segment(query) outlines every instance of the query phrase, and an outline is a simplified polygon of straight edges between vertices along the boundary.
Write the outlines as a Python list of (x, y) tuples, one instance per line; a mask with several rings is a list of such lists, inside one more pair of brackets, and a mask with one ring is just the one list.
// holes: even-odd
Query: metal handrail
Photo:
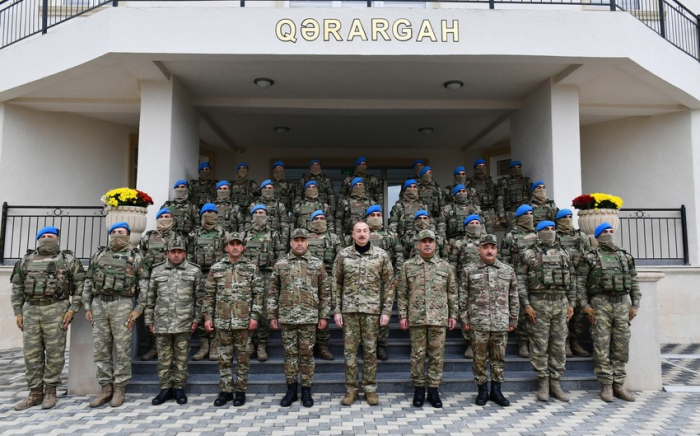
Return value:
[(678, 264), (689, 265), (689, 251), (686, 207), (682, 204), (680, 208), (628, 208), (620, 209), (619, 215), (620, 225), (618, 232), (620, 246), (629, 251), (640, 262), (650, 264)]

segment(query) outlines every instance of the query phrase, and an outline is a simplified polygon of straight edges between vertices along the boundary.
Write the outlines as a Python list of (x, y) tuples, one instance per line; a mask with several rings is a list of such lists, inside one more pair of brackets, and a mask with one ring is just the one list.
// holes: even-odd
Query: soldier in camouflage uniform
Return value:
[(397, 289), (399, 326), (403, 330), (410, 329), (411, 345), (411, 378), (414, 384), (413, 406), (421, 408), (425, 400), (426, 377), (425, 370), (425, 359), (427, 354), (429, 365), (427, 373), (428, 396), (427, 400), (434, 408), (441, 408), (442, 404), (438, 391), (442, 379), (445, 349), (446, 327), (452, 330), (457, 325), (458, 313), (458, 294), (456, 280), (453, 270), (448, 262), (434, 255), (436, 247), (434, 231), (422, 230), (419, 234), (419, 254), (406, 261), (400, 273)]
[[(235, 407), (245, 405), (245, 394), (250, 363), (250, 340), (253, 332), (257, 327), (262, 315), (262, 307), (264, 290), (262, 277), (257, 266), (243, 258), (245, 248), (243, 234), (234, 232), (227, 235), (227, 256), (212, 266), (207, 278), (202, 309), (206, 329), (211, 332), (216, 328), (216, 340), (219, 345), (219, 357), (218, 362), (220, 377), (220, 392), (213, 405), (218, 407), (222, 406), (233, 399)], [(235, 351), (237, 358), (235, 398), (232, 365)]]
[(352, 235), (354, 244), (341, 250), (334, 261), (331, 293), (335, 324), (343, 328), (344, 336), (345, 375), (346, 393), (341, 401), (342, 405), (349, 406), (357, 399), (359, 387), (357, 351), (361, 342), (363, 349), (363, 377), (362, 384), (366, 400), (370, 406), (379, 404), (376, 379), (377, 360), (376, 351), (379, 325), (388, 325), (391, 314), (395, 289), (394, 274), (389, 255), (382, 249), (371, 244), (369, 226), (363, 222), (358, 222), (353, 227)]
[(522, 165), (520, 161), (511, 161), (510, 166), (511, 175), (499, 179), (497, 187), (496, 206), (496, 211), (501, 225), (509, 230), (515, 225), (515, 212), (519, 206), (526, 203), (530, 197), (530, 179), (522, 175)]
[[(262, 204), (254, 205), (251, 212), (252, 218), (251, 228), (245, 233), (246, 259), (258, 267), (263, 279), (263, 289), (269, 289), (269, 283), (274, 263), (280, 258), (285, 255), (286, 247), (282, 242), (278, 232), (271, 229), (268, 223), (268, 216), (266, 206)], [(266, 348), (269, 336), (269, 326), (266, 315), (266, 310), (260, 313), (259, 324), (254, 336), (257, 344), (256, 353), (258, 361), (266, 361), (268, 357)], [(263, 292), (263, 307), (267, 307), (267, 293)]]
[(244, 218), (239, 205), (232, 202), (231, 195), (231, 189), (230, 184), (226, 179), (217, 183), (216, 188), (216, 199), (214, 203), (218, 211), (218, 224), (226, 233), (233, 232), (242, 231), (244, 224)]
[(125, 222), (119, 222), (112, 225), (109, 230), (109, 247), (101, 247), (91, 258), (86, 274), (83, 295), (87, 319), (93, 327), (94, 359), (97, 369), (97, 379), (102, 388), (100, 394), (90, 403), (90, 407), (99, 407), (111, 400), (110, 405), (115, 408), (121, 406), (125, 400), (125, 386), (131, 378), (132, 327), (144, 309), (140, 302), (134, 307), (134, 300), (138, 295), (140, 290), (147, 292), (149, 273), (138, 250), (129, 248), (130, 226)]
[(313, 230), (309, 227), (311, 222), (310, 217), (316, 210), (321, 210), (327, 223), (327, 227), (328, 231), (335, 234), (335, 221), (330, 206), (319, 199), (319, 193), (318, 184), (314, 179), (305, 184), (304, 189), (304, 198), (294, 206), (292, 220), (291, 224), (298, 228), (305, 228), (310, 231)]
[[(290, 227), (288, 210), (282, 201), (277, 200), (274, 196), (275, 190), (274, 186), (271, 180), (265, 180), (260, 184), (261, 191), (261, 195), (257, 203), (249, 205), (249, 211), (257, 204), (262, 204), (266, 206), (268, 217), (268, 224), (271, 229), (277, 231), (280, 235), (281, 241), (286, 247), (289, 242)], [(252, 215), (247, 215), (247, 220), (245, 224), (245, 231), (250, 230), (251, 225)]]
[(477, 200), (476, 204), (480, 206), (484, 220), (485, 231), (489, 234), (493, 234), (494, 225), (497, 221), (497, 216), (495, 211), (496, 205), (496, 186), (488, 175), (486, 167), (486, 163), (483, 159), (479, 159), (474, 162), (474, 177), (468, 180), (469, 185), (476, 191), (476, 196)]
[(297, 190), (298, 186), (296, 182), (293, 182), (285, 178), (285, 165), (283, 161), (277, 161), (272, 164), (272, 171), (273, 175), (271, 180), (274, 188), (274, 198), (282, 202), (288, 211), (292, 211), (294, 207), (295, 201), (298, 195)]
[(444, 229), (444, 225), (436, 228), (431, 221), (428, 211), (420, 210), (414, 214), (414, 223), (413, 228), (408, 230), (404, 235), (401, 241), (403, 247), (405, 260), (417, 254), (418, 233), (423, 230), (432, 230), (436, 235), (437, 251), (440, 257), (448, 260), (448, 254), (444, 234), (440, 229)]
[(288, 389), (280, 405), (288, 408), (297, 398), (298, 383), (296, 374), (300, 374), (302, 401), (304, 408), (313, 406), (311, 388), (315, 367), (313, 348), (314, 349), (316, 329), (326, 329), (330, 312), (330, 286), (325, 268), (322, 260), (312, 255), (308, 250), (308, 230), (299, 228), (292, 231), (291, 251), (275, 263), (270, 283), (268, 301), (268, 318), (273, 329), (282, 328), (282, 339), (284, 350), (284, 371)]
[[(333, 262), (337, 254), (342, 248), (342, 244), (339, 237), (328, 229), (327, 225), (329, 222), (322, 210), (317, 210), (310, 215), (310, 230), (308, 234), (308, 249), (311, 255), (321, 259), (328, 275), (332, 273)], [(327, 325), (325, 328), (316, 330), (316, 351), (318, 356), (326, 360), (333, 360), (334, 357), (329, 348), (330, 336), (330, 332)]]
[(540, 180), (533, 183), (531, 189), (532, 197), (528, 203), (533, 208), (534, 220), (535, 226), (544, 221), (554, 221), (557, 213), (559, 210), (554, 201), (547, 198), (546, 187), (543, 181)]
[[(383, 218), (382, 207), (379, 205), (375, 205), (368, 208), (365, 214), (365, 219), (370, 229), (370, 241), (373, 245), (381, 248), (388, 253), (392, 261), (392, 265), (394, 269), (396, 280), (398, 280), (399, 273), (404, 262), (403, 249), (399, 239), (395, 234), (383, 226)], [(379, 327), (377, 359), (384, 361), (388, 360), (388, 349), (389, 325)]]
[[(204, 297), (205, 285), (204, 281), (211, 268), (225, 253), (225, 232), (218, 224), (218, 211), (213, 203), (207, 203), (200, 210), (201, 224), (190, 233), (187, 240), (188, 251), (187, 255), (188, 261), (200, 267), (202, 272), (200, 278), (202, 282), (198, 288), (197, 305), (201, 306)], [(193, 356), (193, 360), (198, 361), (204, 359), (208, 356), (210, 360), (218, 360), (217, 347), (215, 340), (215, 334), (207, 331), (200, 323), (198, 334), (200, 342), (200, 347), (197, 353)]]
[(190, 180), (189, 185), (189, 197), (192, 203), (199, 209), (206, 203), (211, 202), (216, 198), (215, 187), (217, 182), (213, 178), (213, 172), (209, 163), (210, 162), (202, 162), (198, 168), (199, 178), (197, 179)]
[(408, 180), (413, 180), (417, 184), (416, 180), (420, 179), (420, 172), (425, 166), (425, 161), (421, 159), (416, 159), (413, 163), (411, 167), (414, 172), (414, 176), (407, 178), (401, 188), (399, 198), (403, 198), (407, 185)]
[(442, 214), (442, 220), (446, 226), (446, 235), (448, 242), (448, 252), (450, 248), (458, 240), (464, 237), (465, 232), (464, 225), (464, 220), (467, 216), (474, 215), (481, 215), (481, 209), (471, 201), (469, 194), (465, 186), (460, 184), (453, 188), (452, 193), (454, 196), (454, 201), (444, 206)]
[[(573, 227), (573, 212), (569, 209), (560, 209), (556, 216), (556, 230), (560, 245), (569, 251), (575, 270), (577, 271), (583, 257), (591, 248), (589, 237), (582, 231)], [(574, 314), (569, 322), (568, 329), (568, 338), (566, 352), (567, 357), (571, 357), (574, 354), (584, 357), (588, 357), (590, 353), (580, 345), (580, 340), (588, 329), (583, 315), (580, 308), (577, 304), (574, 309)]]
[(37, 234), (36, 250), (31, 250), (15, 265), (11, 278), (12, 285), (11, 302), (18, 327), (23, 333), (23, 346), (25, 366), (25, 378), (30, 391), (28, 397), (15, 405), (14, 409), (20, 411), (41, 404), (42, 409), (54, 408), (56, 401), (56, 390), (60, 382), (60, 376), (65, 364), (65, 354), (67, 330), (74, 316), (81, 308), (84, 277), (84, 270), (81, 263), (68, 250), (60, 251), (60, 231), (55, 227), (43, 227)]
[(159, 359), (158, 364), (158, 375), (160, 383), (160, 393), (151, 401), (154, 406), (174, 398), (178, 404), (186, 404), (187, 398), (184, 390), (188, 377), (188, 368), (187, 361), (191, 347), (190, 338), (201, 322), (201, 303), (197, 297), (203, 284), (202, 273), (198, 266), (186, 260), (187, 243), (183, 238), (178, 237), (168, 242), (166, 260), (156, 265), (151, 272), (148, 289), (145, 300), (144, 320), (148, 330), (156, 335)]
[(615, 397), (628, 401), (635, 401), (635, 397), (624, 388), (626, 377), (625, 366), (629, 359), (630, 323), (636, 316), (642, 296), (638, 282), (635, 264), (633, 257), (615, 244), (615, 234), (611, 225), (606, 222), (597, 227), (594, 234), (599, 246), (587, 252), (579, 265), (577, 276), (578, 284), (578, 301), (582, 311), (592, 325), (591, 332), (594, 354), (594, 369), (601, 387), (601, 398), (607, 402), (612, 402)]
[(329, 205), (331, 214), (335, 213), (336, 204), (335, 195), (332, 182), (325, 174), (322, 174), (321, 163), (319, 159), (312, 159), (309, 164), (309, 173), (303, 175), (300, 180), (299, 190), (299, 196), (296, 203), (298, 203), (304, 200), (300, 197), (304, 192), (309, 181), (314, 181), (317, 183), (318, 193), (318, 199), (322, 202)]
[[(535, 233), (534, 220), (532, 209), (529, 205), (521, 205), (515, 212), (516, 225), (505, 235), (501, 245), (500, 257), (503, 262), (508, 264), (517, 270), (518, 266), (522, 260), (522, 255), (526, 249), (533, 247), (536, 241), (537, 237)], [(528, 346), (528, 335), (526, 319), (521, 305), (518, 324), (515, 331), (518, 345), (518, 353), (520, 357), (526, 358), (530, 357)]]
[(336, 215), (336, 230), (339, 236), (344, 237), (345, 246), (350, 245), (353, 226), (356, 222), (363, 220), (366, 209), (375, 204), (369, 197), (366, 192), (366, 187), (362, 178), (356, 177), (351, 181), (351, 194), (347, 197), (342, 199), (338, 204)]
[(412, 231), (414, 227), (415, 215), (420, 210), (427, 210), (427, 205), (419, 199), (418, 190), (418, 182), (414, 179), (409, 179), (404, 182), (403, 187), (403, 191), (400, 200), (395, 203), (390, 212), (390, 220), (389, 228), (392, 232), (396, 233), (398, 238), (402, 240), (407, 232)]
[(383, 204), (384, 196), (384, 187), (383, 182), (373, 175), (367, 173), (367, 159), (363, 156), (357, 159), (355, 163), (356, 167), (355, 173), (352, 176), (346, 177), (341, 185), (339, 199), (339, 203), (345, 198), (351, 195), (352, 188), (351, 184), (355, 178), (361, 178), (365, 186), (366, 193), (370, 200), (375, 204)]
[[(168, 208), (163, 208), (156, 213), (156, 230), (151, 230), (145, 233), (141, 240), (139, 249), (143, 257), (143, 261), (144, 267), (150, 272), (155, 264), (163, 262), (166, 258), (166, 249), (168, 242), (174, 239), (178, 234), (172, 230), (174, 222), (172, 214)], [(146, 361), (153, 359), (157, 357), (156, 337), (152, 332), (147, 331), (150, 348), (145, 354), (141, 356), (141, 360)]]
[(551, 221), (543, 221), (536, 227), (537, 243), (523, 253), (522, 262), (517, 266), (518, 290), (521, 305), (529, 323), (528, 327), (530, 344), (530, 359), (539, 383), (537, 397), (538, 401), (549, 401), (550, 394), (560, 401), (568, 402), (569, 398), (560, 385), (560, 380), (566, 369), (565, 347), (567, 340), (567, 323), (573, 315), (573, 309), (576, 303), (576, 294), (575, 271), (568, 251), (561, 247), (556, 239), (555, 223)]
[(189, 199), (189, 192), (188, 187), (189, 183), (185, 180), (179, 180), (174, 183), (175, 199), (167, 201), (159, 208), (161, 209), (166, 208), (170, 210), (174, 220), (173, 230), (181, 236), (186, 237), (196, 224), (198, 220), (198, 212), (199, 208)]
[[(474, 353), (474, 361), (472, 367), (475, 382), (479, 388), (475, 403), (483, 407), (489, 399), (504, 407), (511, 404), (502, 394), (500, 385), (504, 382), (505, 356), (508, 333), (515, 329), (518, 319), (519, 306), (516, 275), (513, 268), (497, 259), (497, 240), (495, 235), (487, 234), (482, 239), (478, 248), (478, 260), (462, 267), (460, 273), (462, 277), (459, 297), (461, 318), (463, 325), (463, 330), (471, 334)], [(487, 358), (490, 362), (491, 370), (491, 391), (489, 395), (487, 386), (488, 376), (486, 366)]]
[(248, 174), (249, 168), (247, 163), (242, 163), (237, 166), (237, 176), (235, 180), (230, 180), (231, 196), (232, 203), (239, 205), (242, 215), (246, 217), (250, 206), (260, 195), (260, 189), (258, 185), (254, 180), (248, 179)]
[[(462, 274), (465, 267), (469, 264), (478, 260), (479, 256), (478, 249), (482, 232), (481, 218), (477, 215), (470, 215), (464, 219), (463, 224), (465, 231), (464, 236), (458, 240), (450, 247), (449, 260), (456, 272), (459, 286), (458, 289), (463, 289), (461, 285), (464, 281)], [(473, 350), (471, 346), (471, 336), (468, 330), (462, 330), (462, 334), (466, 344), (465, 348), (464, 357), (468, 359), (473, 359)]]
[(460, 185), (464, 186), (467, 193), (467, 202), (474, 204), (478, 204), (477, 201), (476, 192), (471, 185), (469, 180), (466, 174), (466, 170), (464, 166), (457, 166), (453, 171), (454, 181), (452, 184), (443, 188), (443, 196), (445, 205), (448, 205), (454, 202), (455, 194), (455, 188)]
[(432, 217), (439, 218), (441, 215), (442, 207), (446, 204), (438, 183), (433, 180), (433, 176), (431, 168), (429, 166), (425, 166), (420, 172), (420, 177), (418, 180), (418, 191), (419, 199), (425, 203), (428, 211)]

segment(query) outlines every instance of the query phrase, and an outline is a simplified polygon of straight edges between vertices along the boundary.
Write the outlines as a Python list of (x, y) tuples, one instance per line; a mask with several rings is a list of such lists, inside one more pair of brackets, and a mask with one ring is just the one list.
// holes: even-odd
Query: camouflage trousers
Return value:
[(363, 375), (362, 386), (365, 393), (377, 391), (376, 377), (377, 365), (377, 340), (380, 315), (360, 313), (343, 313), (344, 354), (345, 364), (345, 382), (347, 391), (355, 391), (359, 390), (358, 360), (357, 356), (360, 343), (363, 348)]
[(268, 342), (270, 331), (267, 315), (267, 310), (266, 310), (268, 302), (268, 290), (272, 272), (269, 270), (260, 270), (264, 282), (263, 303), (262, 307), (265, 309), (260, 312), (258, 320), (258, 325), (257, 329), (253, 331), (253, 342), (258, 345), (266, 346)]
[(506, 225), (506, 232), (514, 226), (516, 222), (515, 211), (519, 205), (516, 205), (514, 210), (512, 211), (505, 211)]
[[(378, 335), (378, 347), (388, 348), (388, 341), (390, 330), (390, 325), (388, 324), (385, 326), (379, 326)], [(396, 289), (394, 292), (394, 301), (397, 301)], [(395, 279), (397, 283), (399, 279)]]
[(560, 380), (565, 371), (566, 357), (565, 345), (568, 331), (566, 318), (568, 307), (568, 301), (563, 294), (559, 295), (559, 299), (549, 300), (530, 294), (530, 303), (536, 314), (536, 324), (527, 321), (529, 333), (529, 347), (531, 363), (538, 378), (550, 377), (553, 379)]
[[(426, 380), (429, 387), (439, 387), (442, 380), (443, 373), (446, 331), (446, 327), (430, 326), (410, 326), (411, 352), (410, 356), (411, 362), (411, 378), (415, 387), (421, 387), (426, 385)], [(425, 364), (426, 354), (428, 359), (428, 369), (426, 378)]]
[(316, 346), (329, 346), (330, 340), (330, 330), (328, 326), (324, 329), (320, 329), (316, 328), (316, 338), (315, 342)]
[(244, 329), (229, 330), (223, 329), (216, 329), (216, 338), (219, 353), (218, 362), (220, 377), (220, 390), (223, 392), (233, 392), (233, 374), (232, 370), (233, 362), (233, 356), (235, 351), (237, 358), (236, 379), (235, 392), (245, 392), (247, 388), (247, 381), (250, 364), (250, 339), (252, 335), (250, 330)]
[(528, 326), (530, 323), (528, 317), (525, 315), (523, 306), (520, 305), (518, 316), (518, 323), (515, 329), (515, 334), (518, 341), (529, 341), (529, 333)]
[[(206, 269), (202, 268), (202, 274), (200, 284), (196, 294), (196, 304), (202, 307), (205, 293), (207, 278), (210, 269), (208, 268)], [(197, 332), (199, 339), (203, 338), (214, 339), (215, 335), (215, 330), (210, 332), (206, 330), (203, 323), (199, 324), (198, 323)]]
[(184, 389), (186, 385), (188, 377), (188, 357), (191, 349), (190, 332), (183, 332), (179, 333), (156, 334), (156, 342), (158, 354), (157, 370), (160, 383), (160, 389), (167, 389), (171, 388), (180, 389)]
[(488, 234), (493, 234), (494, 230), (494, 218), (496, 215), (494, 209), (482, 209), (481, 215), (484, 220), (483, 225), (485, 229)]
[(590, 303), (596, 314), (594, 323), (591, 327), (591, 336), (593, 344), (594, 369), (600, 383), (604, 385), (615, 383), (624, 384), (626, 377), (625, 366), (629, 358), (629, 345), (631, 334), (629, 318), (630, 302), (629, 297), (623, 296), (621, 302), (611, 302), (601, 295), (591, 298)]
[(300, 374), (302, 387), (310, 387), (312, 384), (315, 367), (313, 348), (315, 343), (316, 324), (281, 324), (282, 334), (282, 342), (284, 350), (284, 369), (287, 386), (297, 382), (297, 374)]
[(112, 384), (123, 386), (127, 384), (132, 375), (131, 360), (133, 331), (127, 327), (128, 317), (133, 308), (132, 298), (118, 298), (113, 301), (106, 301), (96, 296), (92, 303), (93, 315), (93, 325), (94, 359), (97, 369), (96, 373), (98, 381), (101, 386)]
[(23, 346), (25, 366), (25, 377), (29, 389), (40, 388), (44, 386), (59, 386), (61, 373), (65, 365), (66, 331), (62, 329), (62, 319), (71, 304), (67, 299), (44, 305), (32, 305), (25, 302), (22, 310), (23, 318)]
[(480, 386), (488, 381), (486, 363), (489, 359), (491, 370), (491, 380), (495, 382), (504, 383), (505, 356), (508, 332), (504, 331), (479, 331), (472, 329), (468, 331), (471, 335), (472, 347), (474, 355), (472, 367), (475, 382)]
[(571, 319), (568, 323), (568, 338), (572, 338), (581, 339), (583, 338), (590, 325), (587, 320), (585, 316), (577, 305), (574, 309), (574, 313)]

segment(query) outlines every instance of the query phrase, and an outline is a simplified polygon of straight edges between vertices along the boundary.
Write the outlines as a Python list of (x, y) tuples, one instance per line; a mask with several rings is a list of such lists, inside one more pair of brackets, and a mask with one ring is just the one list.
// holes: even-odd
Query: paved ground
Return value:
[[(282, 395), (249, 395), (247, 404), (240, 408), (211, 406), (215, 395), (191, 395), (188, 405), (180, 406), (172, 402), (158, 407), (150, 405), (151, 395), (130, 395), (125, 405), (117, 410), (106, 406), (97, 410), (88, 408), (89, 397), (65, 395), (65, 387), (61, 388), (58, 407), (47, 412), (36, 407), (25, 412), (15, 412), (12, 408), (13, 403), (26, 395), (21, 350), (0, 351), (0, 434), (52, 435), (56, 434), (85, 435), (272, 435), (359, 434), (542, 435), (683, 435), (700, 434), (700, 392), (640, 392), (635, 403), (616, 402), (608, 405), (599, 399), (596, 391), (573, 391), (571, 403), (537, 403), (533, 392), (507, 393), (513, 405), (508, 408), (501, 408), (490, 403), (485, 407), (474, 406), (474, 392), (443, 395), (444, 409), (433, 409), (429, 405), (419, 410), (410, 406), (410, 396), (403, 394), (380, 394), (381, 406), (371, 407), (360, 401), (351, 407), (339, 406), (340, 395), (315, 395), (316, 407), (307, 409), (296, 403), (290, 408), (281, 408), (278, 404)], [(664, 385), (676, 386), (676, 390), (692, 390), (699, 387), (700, 346), (665, 345), (662, 349)]]

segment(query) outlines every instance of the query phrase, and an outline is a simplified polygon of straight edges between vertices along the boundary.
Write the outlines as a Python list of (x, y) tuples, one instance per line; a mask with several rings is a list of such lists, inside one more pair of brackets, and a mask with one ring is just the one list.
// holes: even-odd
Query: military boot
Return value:
[(311, 407), (315, 404), (311, 395), (311, 388), (309, 387), (303, 387), (302, 385), (301, 391), (302, 403), (304, 407)]
[(239, 407), (245, 404), (246, 400), (245, 392), (235, 392), (233, 404), (235, 407)]
[(358, 392), (354, 390), (350, 391), (349, 389), (348, 391), (346, 391), (345, 395), (341, 401), (341, 405), (345, 406), (349, 406), (353, 404), (353, 403), (358, 397)]
[(56, 386), (46, 386), (43, 401), (41, 405), (42, 409), (49, 409), (55, 407), (56, 403)]
[(378, 359), (382, 361), (387, 361), (388, 359), (387, 347), (382, 346), (378, 346), (377, 351), (377, 359)]
[(464, 357), (467, 359), (473, 359), (474, 356), (472, 347), (470, 346), (472, 345), (467, 345), (464, 353)]
[(290, 407), (292, 403), (297, 401), (298, 399), (297, 391), (298, 387), (298, 383), (287, 384), (287, 391), (280, 403), (280, 406), (285, 407)]
[(501, 391), (501, 383), (492, 381), (491, 384), (491, 389), (489, 399), (499, 405), (503, 407), (507, 407), (511, 404), (508, 399), (504, 397)]
[(32, 388), (29, 393), (27, 397), (23, 400), (15, 404), (14, 410), (19, 411), (25, 410), (36, 405), (42, 404), (44, 397), (44, 393), (42, 388)]
[(517, 342), (518, 346), (518, 353), (519, 357), (525, 358), (529, 358), (530, 354), (529, 355), (528, 345), (528, 341), (519, 339)]
[(202, 360), (209, 355), (210, 342), (209, 339), (210, 338), (200, 337), (200, 347), (198, 351), (192, 358), (193, 360), (198, 361)]
[(414, 390), (414, 394), (413, 401), (412, 403), (414, 407), (422, 407), (424, 403), (425, 399), (425, 387), (423, 386), (417, 386)]
[(571, 349), (569, 341), (566, 341), (565, 348), (565, 356), (567, 357), (571, 357), (573, 356), (572, 349)]
[(184, 389), (181, 389), (177, 388), (175, 389), (174, 390), (174, 394), (176, 401), (176, 403), (182, 405), (187, 403), (187, 397), (185, 393)]
[(258, 344), (257, 349), (257, 360), (261, 362), (264, 362), (268, 360), (268, 355), (266, 351), (266, 345), (262, 344)]
[(438, 388), (436, 387), (428, 387), (427, 401), (435, 408), (442, 408), (443, 406), (442, 402), (439, 396)]
[(549, 377), (539, 377), (538, 380), (538, 386), (537, 397), (538, 401), (548, 402), (550, 398), (549, 395)]
[(222, 392), (224, 391), (220, 392), (214, 403), (214, 406), (219, 407), (223, 406), (224, 405), (228, 402), (233, 400), (233, 393), (229, 392)]
[(110, 405), (112, 407), (118, 407), (122, 406), (125, 401), (125, 386), (119, 386), (115, 385), (114, 388), (114, 393), (111, 400)]
[(323, 359), (326, 360), (330, 360), (330, 361), (334, 360), (334, 357), (327, 345), (322, 345), (318, 346), (318, 356)]
[(173, 399), (174, 397), (173, 389), (171, 388), (167, 388), (165, 389), (161, 389), (158, 395), (152, 399), (152, 405), (160, 405), (164, 403), (169, 400)]
[(218, 355), (219, 357), (218, 348), (218, 342), (214, 339), (213, 338), (210, 342), (209, 355), (209, 360), (212, 361), (218, 361)]
[(113, 384), (103, 386), (100, 394), (96, 397), (93, 400), (89, 405), (93, 408), (99, 407), (103, 405), (112, 399), (113, 395)]
[(623, 384), (619, 383), (613, 383), (612, 388), (613, 393), (614, 397), (630, 402), (634, 402), (636, 400), (635, 396), (628, 391), (624, 388)]
[(560, 384), (560, 380), (556, 379), (550, 378), (550, 394), (555, 398), (560, 401), (569, 403), (570, 399), (567, 393), (562, 389)]
[(487, 383), (486, 382), (482, 383), (484, 384), (478, 385), (478, 394), (476, 398), (475, 404), (481, 406), (485, 406), (488, 400), (489, 396)]
[(153, 345), (147, 352), (139, 358), (143, 361), (148, 361), (157, 358), (158, 355), (157, 350)]
[(613, 391), (612, 390), (612, 386), (610, 385), (602, 385), (601, 383), (601, 391), (600, 396), (602, 400), (609, 403), (614, 401)]
[(571, 350), (575, 355), (583, 357), (587, 357), (591, 354), (590, 353), (580, 345), (578, 338), (571, 338), (570, 343)]
[(368, 405), (373, 406), (377, 405), (379, 404), (379, 400), (377, 394), (374, 392), (365, 392), (364, 396), (366, 401)]

